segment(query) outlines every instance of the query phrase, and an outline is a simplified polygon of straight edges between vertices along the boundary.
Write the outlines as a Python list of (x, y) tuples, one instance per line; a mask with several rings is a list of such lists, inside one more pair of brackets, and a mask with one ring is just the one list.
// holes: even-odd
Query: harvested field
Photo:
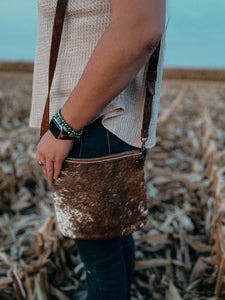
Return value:
[[(213, 300), (225, 298), (225, 287), (224, 283), (225, 265), (224, 239), (225, 187), (225, 71), (217, 71), (213, 81), (212, 72), (187, 70), (177, 71), (166, 69), (163, 81), (157, 135), (157, 145), (149, 151), (145, 166), (150, 220), (143, 231), (134, 233), (136, 248), (136, 269), (135, 278), (132, 288), (132, 300), (142, 299), (147, 300)], [(1, 116), (0, 141), (0, 300), (19, 299), (46, 300), (53, 299), (68, 300), (75, 289), (85, 289), (85, 272), (83, 264), (78, 255), (74, 241), (63, 237), (57, 229), (55, 219), (50, 187), (35, 162), (36, 145), (39, 139), (39, 131), (28, 127), (32, 81), (32, 66), (16, 67), (9, 64), (0, 64), (0, 106)]]

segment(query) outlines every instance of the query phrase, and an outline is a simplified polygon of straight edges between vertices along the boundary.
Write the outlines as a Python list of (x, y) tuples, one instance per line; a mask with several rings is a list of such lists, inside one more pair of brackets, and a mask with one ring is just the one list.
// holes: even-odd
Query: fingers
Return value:
[[(49, 183), (52, 183), (53, 175), (54, 171), (54, 167), (53, 162), (50, 161), (45, 159), (44, 157), (39, 154), (37, 154), (36, 157), (36, 162), (39, 168), (43, 173), (46, 179)], [(40, 163), (43, 163), (43, 165), (40, 165)]]
[(44, 172), (44, 174), (47, 180), (50, 184), (53, 182), (54, 166), (54, 162), (49, 160), (48, 161), (47, 159), (46, 164), (43, 169), (44, 169), (45, 174)]
[(44, 166), (42, 166), (38, 163), (43, 163), (45, 166), (45, 159), (39, 155), (39, 157), (37, 154), (36, 158), (36, 162), (40, 170), (44, 170), (43, 169)]
[(53, 181), (53, 179), (57, 179), (59, 177), (62, 167), (62, 161), (47, 161), (46, 166), (46, 170), (45, 168), (46, 174), (45, 178), (46, 177), (49, 183), (52, 183)]
[[(46, 163), (44, 159), (43, 158), (41, 159), (36, 158), (36, 162), (39, 168), (43, 173), (47, 181), (48, 181), (48, 178), (46, 168)], [(39, 162), (43, 163), (45, 165), (41, 166), (39, 165)]]
[(53, 179), (57, 179), (59, 177), (61, 170), (62, 166), (62, 162), (60, 161), (56, 161), (54, 165), (54, 172)]
[[(47, 181), (51, 184), (53, 181), (53, 179), (57, 179), (59, 177), (61, 170), (62, 166), (62, 162), (60, 161), (56, 161), (54, 162), (49, 160), (45, 161), (44, 158), (37, 157), (36, 160), (36, 162), (39, 168), (43, 173)], [(39, 161), (45, 164), (42, 166), (39, 165)]]
[[(63, 142), (58, 140), (58, 142), (52, 135), (52, 134), (47, 131), (44, 135), (39, 142), (37, 146), (36, 157), (36, 162), (38, 166), (42, 171), (46, 179), (50, 184), (53, 183), (53, 180), (58, 178), (60, 175), (61, 170), (63, 162), (70, 150), (73, 145), (72, 141)], [(44, 164), (40, 166), (39, 162), (43, 163)]]

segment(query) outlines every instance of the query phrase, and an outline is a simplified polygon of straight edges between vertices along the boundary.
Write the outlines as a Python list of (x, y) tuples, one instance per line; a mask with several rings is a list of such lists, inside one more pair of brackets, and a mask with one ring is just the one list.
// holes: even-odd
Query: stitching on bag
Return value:
[(106, 156), (98, 158), (88, 158), (84, 159), (84, 158), (79, 159), (73, 158), (68, 157), (66, 160), (67, 162), (78, 163), (92, 163), (108, 161), (124, 158), (133, 157), (137, 157), (142, 155), (140, 151), (135, 152), (133, 151), (128, 151), (130, 152), (125, 152), (121, 154), (115, 154), (110, 157), (111, 156)]

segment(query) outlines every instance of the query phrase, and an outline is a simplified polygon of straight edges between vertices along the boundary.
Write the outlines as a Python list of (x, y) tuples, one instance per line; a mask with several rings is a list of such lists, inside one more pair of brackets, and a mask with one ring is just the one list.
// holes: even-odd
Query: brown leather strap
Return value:
[(54, 22), (52, 35), (51, 48), (49, 62), (48, 86), (48, 93), (41, 124), (40, 137), (41, 138), (48, 129), (49, 127), (49, 105), (50, 91), (52, 83), (56, 65), (59, 49), (62, 33), (65, 14), (68, 2), (68, 0), (58, 0), (56, 9)]
[[(44, 110), (41, 126), (40, 135), (40, 139), (49, 128), (49, 103), (50, 91), (52, 83), (56, 65), (59, 49), (63, 27), (66, 9), (69, 0), (58, 0), (56, 10), (53, 28), (50, 56), (49, 63), (49, 73), (48, 90), (48, 94)], [(157, 69), (161, 40), (156, 49), (152, 55), (149, 60), (146, 76), (147, 85), (146, 90), (145, 106), (144, 107), (143, 122), (141, 136), (141, 138), (148, 139), (148, 130), (151, 118), (152, 107), (153, 97), (155, 93), (155, 84), (157, 76)]]
[(159, 56), (161, 41), (160, 41), (157, 47), (152, 55), (149, 60), (148, 67), (146, 75), (147, 86), (146, 87), (146, 94), (144, 110), (143, 119), (143, 123), (142, 127), (141, 138), (146, 140), (148, 138), (148, 134), (149, 126), (151, 119), (152, 107), (153, 101), (153, 97), (155, 93), (155, 85), (157, 77), (157, 69)]

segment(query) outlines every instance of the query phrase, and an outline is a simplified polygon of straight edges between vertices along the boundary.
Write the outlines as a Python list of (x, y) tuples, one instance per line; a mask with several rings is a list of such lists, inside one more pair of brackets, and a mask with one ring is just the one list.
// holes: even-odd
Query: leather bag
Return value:
[[(148, 219), (148, 214), (144, 176), (144, 145), (148, 137), (148, 130), (150, 122), (153, 98), (155, 91), (155, 83), (157, 75), (157, 69), (160, 46), (160, 42), (149, 60), (146, 76), (146, 94), (141, 137), (143, 148), (102, 157), (90, 158), (73, 158), (67, 157), (63, 163), (60, 176), (52, 183), (53, 199), (58, 227), (63, 235), (70, 238), (93, 239), (101, 239), (114, 238), (127, 235), (142, 228), (146, 223)], [(50, 91), (55, 69), (62, 32), (64, 19), (68, 0), (58, 0), (56, 10), (53, 28), (49, 66), (49, 82), (48, 93), (41, 126), (40, 139), (48, 129), (49, 123), (49, 99)]]

